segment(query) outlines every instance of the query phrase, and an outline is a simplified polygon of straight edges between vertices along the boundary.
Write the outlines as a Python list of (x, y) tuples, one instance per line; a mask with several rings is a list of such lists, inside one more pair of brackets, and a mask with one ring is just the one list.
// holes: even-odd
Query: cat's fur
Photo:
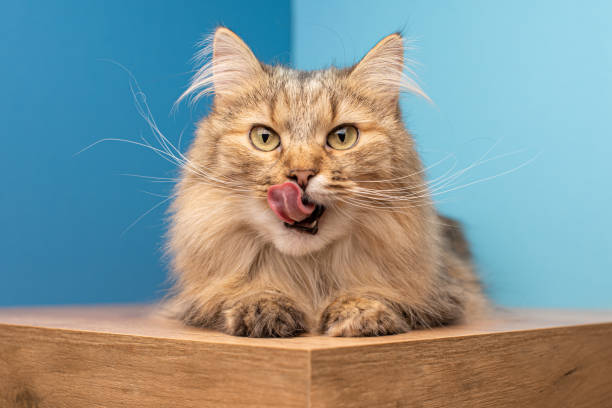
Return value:
[[(398, 101), (401, 90), (422, 93), (404, 74), (404, 43), (399, 33), (384, 38), (355, 67), (307, 72), (261, 64), (237, 35), (222, 26), (213, 34), (211, 60), (200, 69), (185, 95), (215, 94), (211, 113), (200, 122), (173, 202), (169, 246), (176, 285), (170, 305), (186, 324), (217, 329), (233, 335), (260, 337), (292, 336), (306, 331), (337, 336), (363, 336), (399, 333), (415, 328), (445, 324), (476, 315), (485, 302), (470, 260), (469, 248), (457, 223), (438, 214), (433, 206), (411, 135), (404, 129)], [(305, 190), (311, 200), (326, 206), (316, 236), (284, 227), (265, 202), (268, 187), (287, 181), (291, 169), (313, 169), (316, 173)], [(358, 144), (350, 150), (336, 151), (326, 146), (326, 136), (334, 127), (347, 123), (355, 125), (360, 131)], [(271, 152), (257, 151), (249, 141), (249, 130), (255, 125), (269, 126), (281, 136), (281, 148)]]

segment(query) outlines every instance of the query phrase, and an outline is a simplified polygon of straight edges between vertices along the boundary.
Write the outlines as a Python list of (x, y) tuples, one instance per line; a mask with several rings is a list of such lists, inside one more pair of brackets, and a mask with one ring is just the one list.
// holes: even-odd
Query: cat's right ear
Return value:
[(196, 61), (200, 66), (187, 90), (180, 96), (177, 103), (189, 96), (191, 104), (206, 95), (214, 94), (216, 98), (221, 99), (236, 95), (248, 84), (256, 81), (259, 76), (263, 74), (263, 69), (261, 64), (247, 45), (237, 34), (225, 27), (220, 27), (215, 30), (214, 34), (203, 41), (201, 50), (195, 56)]
[(213, 54), (212, 59), (213, 81), (214, 93), (219, 96), (231, 94), (240, 91), (240, 88), (250, 81), (254, 80), (263, 73), (262, 66), (251, 50), (240, 37), (230, 30), (224, 27), (220, 27), (215, 32), (213, 42)]

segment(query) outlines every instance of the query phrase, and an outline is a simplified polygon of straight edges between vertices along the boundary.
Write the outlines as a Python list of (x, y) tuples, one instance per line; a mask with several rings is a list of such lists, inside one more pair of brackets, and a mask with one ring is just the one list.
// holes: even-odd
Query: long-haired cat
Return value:
[(402, 37), (395, 33), (381, 40), (358, 64), (346, 69), (331, 68), (309, 72), (262, 64), (236, 34), (221, 26), (200, 54), (203, 63), (183, 97), (215, 94), (210, 114), (198, 124), (195, 140), (189, 150), (173, 206), (169, 242), (175, 285), (171, 301), (173, 309), (186, 324), (216, 329), (233, 335), (257, 337), (287, 337), (309, 332), (338, 336), (367, 336), (400, 333), (416, 328), (445, 324), (474, 316), (486, 303), (471, 264), (469, 248), (457, 223), (436, 213), (429, 194), (421, 162), (415, 151), (413, 140), (403, 125), (399, 104), (400, 91), (406, 90), (422, 95), (420, 88), (404, 74), (404, 46)]

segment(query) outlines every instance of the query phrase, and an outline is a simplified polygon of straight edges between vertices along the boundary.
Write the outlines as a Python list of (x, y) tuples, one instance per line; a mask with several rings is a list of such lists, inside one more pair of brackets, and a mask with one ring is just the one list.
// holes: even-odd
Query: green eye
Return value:
[(250, 134), (250, 139), (254, 147), (260, 150), (265, 151), (271, 151), (277, 148), (280, 144), (280, 139), (279, 135), (270, 129), (262, 126), (256, 126), (251, 129)]
[(358, 137), (358, 131), (356, 127), (349, 125), (344, 125), (338, 128), (337, 128), (330, 133), (327, 137), (327, 144), (332, 148), (338, 150), (344, 150), (348, 149), (352, 147), (356, 144)]

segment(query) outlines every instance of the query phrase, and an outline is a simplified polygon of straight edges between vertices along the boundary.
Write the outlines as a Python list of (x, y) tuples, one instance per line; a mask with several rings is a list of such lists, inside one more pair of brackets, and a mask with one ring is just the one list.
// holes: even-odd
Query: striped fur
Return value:
[[(258, 337), (291, 336), (307, 331), (339, 336), (384, 335), (476, 317), (486, 304), (469, 257), (469, 250), (457, 223), (438, 216), (429, 194), (422, 167), (411, 136), (403, 125), (398, 100), (402, 90), (424, 95), (420, 88), (404, 74), (404, 41), (398, 33), (381, 40), (355, 67), (306, 72), (260, 63), (241, 39), (227, 28), (218, 28), (206, 51), (213, 57), (203, 63), (182, 99), (214, 93), (212, 112), (198, 124), (196, 137), (186, 157), (193, 165), (184, 169), (173, 206), (168, 248), (171, 255), (175, 287), (168, 304), (169, 310), (188, 324), (221, 330), (229, 334)], [(266, 204), (266, 193), (269, 186), (285, 182), (290, 169), (315, 169), (317, 174), (309, 183), (305, 194), (327, 208), (320, 221), (318, 234), (312, 235), (285, 228)], [(359, 142), (352, 149), (340, 151), (326, 147), (326, 135), (337, 126), (348, 123), (359, 128)], [(281, 147), (273, 152), (258, 151), (250, 144), (248, 134), (253, 125), (266, 125), (281, 136)]]

